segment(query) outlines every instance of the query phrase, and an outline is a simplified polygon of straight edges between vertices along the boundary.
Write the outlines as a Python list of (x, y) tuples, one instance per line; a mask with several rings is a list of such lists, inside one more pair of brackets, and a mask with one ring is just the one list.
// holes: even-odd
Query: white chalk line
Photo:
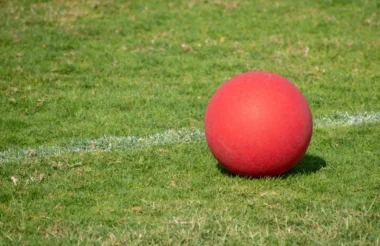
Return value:
[(146, 148), (152, 146), (163, 145), (167, 145), (179, 143), (189, 143), (204, 140), (204, 132), (195, 128), (184, 128), (177, 130), (168, 130), (164, 132), (142, 137), (136, 136), (118, 137), (110, 136), (92, 140), (84, 140), (61, 146), (42, 146), (35, 149), (31, 148), (18, 150), (14, 149), (9, 149), (3, 152), (0, 152), (0, 164), (23, 160), (23, 159), (38, 158), (43, 158), (55, 156), (60, 156), (64, 154), (86, 153), (103, 151), (104, 152), (109, 152), (115, 150), (125, 150), (137, 148)]
[[(112, 136), (91, 140), (84, 140), (60, 146), (42, 146), (35, 149), (31, 148), (23, 149), (9, 149), (0, 153), (0, 164), (19, 161), (32, 158), (44, 158), (56, 156), (60, 156), (65, 154), (86, 153), (92, 152), (120, 150), (139, 149), (145, 148), (153, 146), (166, 145), (181, 143), (192, 143), (206, 140), (205, 139), (203, 130), (192, 128), (184, 128), (177, 130), (168, 130), (164, 132), (146, 136), (134, 136), (118, 137)], [(376, 123), (380, 123), (380, 111), (378, 112), (360, 112), (351, 114), (347, 112), (337, 112), (331, 115), (322, 117), (315, 119), (313, 123), (315, 128), (340, 127)]]
[(331, 115), (318, 118), (314, 120), (314, 127), (317, 128), (322, 128), (336, 126), (349, 126), (366, 124), (375, 123), (379, 123), (380, 121), (380, 111), (378, 112), (360, 112), (352, 114), (351, 114), (347, 112), (337, 112)]

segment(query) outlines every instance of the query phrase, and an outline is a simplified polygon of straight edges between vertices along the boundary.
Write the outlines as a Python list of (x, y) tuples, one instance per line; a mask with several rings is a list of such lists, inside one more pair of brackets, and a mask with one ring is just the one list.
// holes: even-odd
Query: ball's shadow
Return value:
[(306, 154), (300, 162), (293, 168), (289, 171), (280, 177), (284, 178), (288, 178), (290, 176), (302, 174), (300, 175), (309, 175), (317, 172), (321, 169), (325, 167), (327, 165), (325, 160), (318, 156)]
[[(326, 161), (320, 157), (314, 155), (306, 154), (303, 158), (296, 166), (286, 173), (277, 177), (285, 179), (287, 178), (294, 175), (309, 175), (317, 172), (321, 169), (325, 167), (326, 167)], [(219, 163), (217, 163), (217, 167), (220, 172), (225, 175), (232, 177), (237, 177), (237, 175), (233, 174), (227, 170)]]

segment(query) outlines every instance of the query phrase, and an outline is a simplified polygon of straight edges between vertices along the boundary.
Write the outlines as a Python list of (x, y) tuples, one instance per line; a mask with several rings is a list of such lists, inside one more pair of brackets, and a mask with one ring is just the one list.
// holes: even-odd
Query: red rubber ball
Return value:
[(224, 83), (211, 98), (205, 114), (205, 136), (209, 147), (216, 160), (230, 172), (237, 175), (253, 177), (274, 176), (284, 174), (296, 165), (303, 157), (309, 145), (312, 134), (312, 116), (310, 108), (304, 96), (296, 86), (286, 79), (278, 75), (267, 72), (249, 72), (237, 76)]

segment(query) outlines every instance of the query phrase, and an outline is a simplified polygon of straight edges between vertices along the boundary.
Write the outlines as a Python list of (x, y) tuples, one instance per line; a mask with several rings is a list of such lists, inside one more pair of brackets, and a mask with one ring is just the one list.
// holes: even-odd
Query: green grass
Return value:
[[(237, 74), (253, 70), (264, 70), (281, 74), (295, 83), (305, 95), (316, 119), (338, 112), (379, 112), (380, 70), (380, 4), (374, 0), (347, 1), (339, 0), (227, 1), (220, 0), (192, 1), (73, 1), (20, 1), (0, 0), (0, 151), (57, 146), (110, 136), (145, 136), (173, 129), (191, 128), (202, 129), (204, 113), (209, 99), (222, 83)], [(296, 168), (282, 178), (248, 179), (230, 175), (219, 167), (203, 141), (84, 153), (69, 153), (44, 157), (37, 156), (0, 164), (0, 244), (61, 245), (71, 244), (241, 245), (380, 245), (380, 123), (352, 126), (335, 126), (315, 129), (312, 142), (306, 156)]]

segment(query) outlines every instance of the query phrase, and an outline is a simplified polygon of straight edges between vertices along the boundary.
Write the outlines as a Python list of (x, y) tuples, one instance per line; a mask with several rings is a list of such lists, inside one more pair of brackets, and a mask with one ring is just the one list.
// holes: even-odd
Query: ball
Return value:
[(258, 71), (241, 74), (225, 82), (215, 93), (210, 100), (205, 113), (204, 126), (206, 141), (215, 159), (226, 169), (232, 173), (240, 176), (259, 177), (282, 175), (294, 167), (303, 157), (309, 145), (312, 134), (312, 114), (306, 99), (295, 85), (283, 77), (269, 72)]

